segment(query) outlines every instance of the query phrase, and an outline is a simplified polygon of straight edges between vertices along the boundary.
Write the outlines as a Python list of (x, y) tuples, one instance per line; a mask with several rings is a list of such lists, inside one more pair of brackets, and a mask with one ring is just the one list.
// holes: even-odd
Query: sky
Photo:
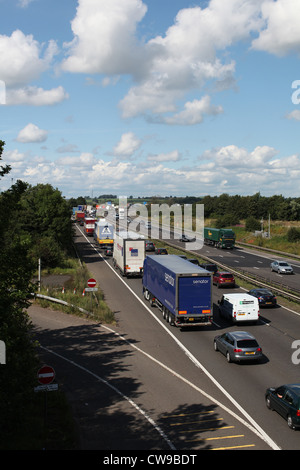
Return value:
[(266, 197), (281, 193), (284, 197), (300, 197), (300, 0), (0, 0), (0, 139), (6, 142), (1, 164), (9, 164), (13, 170), (0, 181), (0, 191), (6, 191), (18, 178), (32, 185), (49, 183), (67, 198), (108, 194), (120, 196), (198, 196), (227, 194), (251, 195), (258, 192)]

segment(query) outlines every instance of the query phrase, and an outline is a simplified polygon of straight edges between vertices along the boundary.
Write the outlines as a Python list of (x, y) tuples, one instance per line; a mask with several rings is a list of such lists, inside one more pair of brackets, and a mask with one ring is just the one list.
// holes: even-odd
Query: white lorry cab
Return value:
[(222, 316), (229, 320), (233, 321), (235, 323), (247, 321), (252, 321), (257, 322), (259, 319), (259, 304), (257, 298), (248, 294), (238, 293), (229, 293), (222, 296), (221, 300), (218, 301), (220, 314)]

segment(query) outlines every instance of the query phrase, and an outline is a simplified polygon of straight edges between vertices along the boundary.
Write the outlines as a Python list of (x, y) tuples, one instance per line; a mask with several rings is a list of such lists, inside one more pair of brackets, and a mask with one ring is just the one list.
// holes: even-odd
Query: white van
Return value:
[(253, 321), (257, 322), (259, 319), (259, 304), (257, 298), (248, 294), (232, 293), (228, 294), (224, 294), (219, 302), (218, 300), (220, 315), (236, 323), (246, 321)]

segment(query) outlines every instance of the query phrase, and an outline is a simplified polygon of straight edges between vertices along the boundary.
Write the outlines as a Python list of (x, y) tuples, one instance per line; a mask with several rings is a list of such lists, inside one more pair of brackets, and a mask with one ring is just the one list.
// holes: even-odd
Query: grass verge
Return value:
[[(42, 278), (46, 277), (47, 280), (42, 285), (39, 293), (51, 297), (67, 302), (70, 306), (52, 302), (45, 299), (41, 299), (37, 298), (36, 300), (41, 306), (46, 307), (51, 306), (52, 309), (61, 310), (67, 313), (75, 314), (81, 316), (86, 315), (75, 307), (79, 307), (91, 313), (92, 317), (102, 323), (111, 324), (115, 324), (115, 320), (114, 315), (106, 303), (102, 290), (98, 286), (98, 291), (94, 292), (84, 292), (87, 285), (87, 280), (92, 277), (84, 263), (79, 264), (77, 260), (69, 260), (69, 267), (64, 267), (63, 269), (55, 268), (55, 270), (49, 270), (45, 273), (42, 273)], [(62, 275), (69, 278), (61, 285), (60, 277)]]

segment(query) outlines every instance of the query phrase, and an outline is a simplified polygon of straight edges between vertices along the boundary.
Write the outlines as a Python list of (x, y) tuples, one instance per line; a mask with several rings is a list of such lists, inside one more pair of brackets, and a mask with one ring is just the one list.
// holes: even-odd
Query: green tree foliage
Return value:
[(207, 195), (201, 199), (201, 203), (204, 204), (205, 218), (215, 218), (217, 219), (228, 214), (234, 214), (238, 220), (249, 218), (251, 216), (257, 219), (261, 220), (262, 218), (266, 219), (270, 216), (272, 220), (285, 220), (287, 221), (300, 220), (300, 198), (286, 198), (281, 195), (276, 195), (269, 197), (261, 196), (260, 192), (250, 196), (244, 196), (223, 194), (219, 196), (213, 196)]
[[(0, 365), (0, 448), (5, 448), (13, 429), (21, 425), (24, 411), (32, 393), (37, 368), (37, 359), (31, 333), (31, 323), (25, 310), (29, 305), (28, 301), (29, 295), (32, 290), (31, 280), (34, 270), (34, 266), (31, 257), (29, 256), (30, 238), (18, 233), (15, 229), (15, 223), (13, 215), (17, 204), (26, 190), (27, 185), (19, 181), (5, 194), (0, 194), (0, 236), (1, 252), (0, 275), (0, 339), (6, 344), (6, 364)], [(0, 161), (3, 149), (2, 145), (0, 152)]]
[[(9, 165), (5, 165), (5, 166), (0, 165), (0, 175), (1, 177), (10, 172), (11, 168)], [(5, 142), (1, 140), (0, 141), (0, 160), (2, 159), (3, 149), (4, 151)]]
[(261, 230), (261, 223), (253, 216), (251, 216), (246, 219), (245, 228), (248, 231), (256, 231)]
[(64, 253), (69, 251), (72, 244), (72, 230), (71, 213), (69, 205), (58, 190), (53, 188), (50, 184), (39, 184), (33, 187), (28, 187), (22, 196), (16, 210), (15, 218), (17, 230), (25, 235), (30, 236), (31, 242), (30, 252), (33, 258), (42, 260), (42, 265), (52, 267), (57, 265), (64, 257)]
[(287, 237), (288, 241), (291, 242), (296, 242), (300, 241), (300, 230), (294, 227), (292, 227), (288, 230)]
[[(15, 428), (22, 425), (23, 418), (32, 397), (38, 365), (38, 359), (32, 333), (32, 326), (27, 311), (31, 295), (35, 288), (31, 281), (37, 268), (38, 258), (41, 257), (44, 265), (53, 266), (61, 259), (66, 251), (70, 249), (72, 240), (72, 228), (70, 207), (58, 190), (49, 185), (39, 185), (32, 187), (19, 179), (10, 189), (0, 194), (0, 240), (1, 252), (0, 275), (0, 340), (5, 342), (6, 350), (6, 364), (0, 365), (0, 449), (5, 449), (9, 443), (9, 439)], [(0, 166), (0, 177), (4, 177), (10, 170), (10, 166)], [(0, 140), (0, 162), (2, 158), (4, 142)]]

